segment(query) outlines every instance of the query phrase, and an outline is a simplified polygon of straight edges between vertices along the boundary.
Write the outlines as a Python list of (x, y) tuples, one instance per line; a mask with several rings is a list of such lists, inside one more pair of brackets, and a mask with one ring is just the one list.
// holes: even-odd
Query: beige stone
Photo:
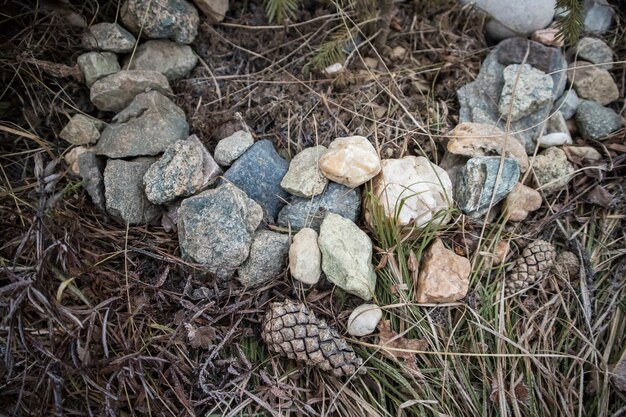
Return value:
[(510, 221), (519, 221), (523, 220), (528, 216), (529, 212), (537, 210), (541, 207), (542, 199), (540, 193), (533, 189), (520, 183), (517, 183), (504, 201), (503, 210), (507, 213)]
[(315, 230), (308, 228), (303, 228), (293, 238), (292, 244), (289, 249), (289, 266), (292, 277), (297, 280), (305, 284), (312, 285), (316, 284), (319, 280), (321, 272), (321, 253), (318, 244), (318, 235)]
[(347, 329), (348, 333), (353, 336), (363, 336), (368, 335), (374, 332), (383, 315), (382, 309), (377, 304), (362, 304), (354, 309), (348, 318)]
[(343, 137), (335, 139), (330, 145), (327, 152), (320, 159), (320, 168), (323, 174), (330, 180), (349, 187), (353, 188), (363, 184), (368, 181), (379, 173), (381, 169), (381, 164), (380, 159), (374, 147), (365, 137), (359, 136), (353, 136), (349, 137)]
[(469, 278), (471, 271), (471, 266), (470, 262), (467, 258), (457, 255), (452, 251), (446, 248), (441, 240), (437, 239), (427, 250), (424, 256), (424, 261), (418, 277), (416, 296), (417, 303), (442, 303), (458, 301), (466, 296), (469, 286)]
[(541, 29), (534, 32), (531, 37), (532, 40), (543, 44), (547, 46), (556, 47), (558, 48), (563, 47), (564, 43), (563, 38), (557, 37), (559, 30), (558, 28), (547, 28), (545, 29)]
[(193, 0), (193, 1), (200, 11), (206, 16), (217, 22), (223, 21), (227, 12), (229, 8), (229, 0)]
[(377, 68), (379, 63), (378, 59), (371, 57), (367, 57), (365, 58), (364, 58), (363, 62), (366, 68), (373, 70)]
[(603, 105), (606, 105), (616, 100), (620, 97), (618, 88), (610, 73), (605, 69), (586, 61), (578, 61), (570, 64), (567, 73), (568, 81), (573, 85), (575, 90), (579, 97), (597, 102)]
[(568, 182), (572, 179), (575, 171), (571, 163), (569, 162), (565, 153), (561, 148), (556, 147), (552, 147), (547, 149), (535, 157), (533, 165), (533, 179), (538, 191), (548, 194), (555, 193), (561, 191), (566, 187)]
[(301, 197), (311, 197), (322, 193), (328, 183), (328, 179), (321, 173), (319, 166), (320, 157), (328, 150), (323, 146), (317, 146), (305, 149), (294, 157), (290, 163), (288, 171), (281, 181), (281, 187), (293, 195)]
[(69, 167), (72, 174), (76, 175), (80, 175), (79, 161), (79, 156), (90, 149), (90, 148), (83, 146), (78, 146), (65, 153), (64, 158)]
[(529, 166), (529, 160), (523, 145), (517, 139), (511, 135), (507, 137), (501, 129), (491, 125), (479, 123), (461, 123), (448, 133), (449, 141), (447, 145), (447, 150), (452, 154), (470, 157), (502, 155), (513, 158), (518, 162), (521, 172), (525, 172)]
[(577, 147), (579, 146), (568, 146), (564, 148), (566, 154), (573, 156), (575, 158), (590, 162), (597, 161), (602, 159), (602, 154), (592, 147), (586, 146)]

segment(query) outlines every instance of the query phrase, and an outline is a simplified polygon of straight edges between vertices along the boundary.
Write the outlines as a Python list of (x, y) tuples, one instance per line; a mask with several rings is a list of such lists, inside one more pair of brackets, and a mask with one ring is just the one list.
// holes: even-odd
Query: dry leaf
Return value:
[(201, 347), (204, 348), (208, 348), (216, 337), (216, 333), (214, 329), (210, 326), (206, 326), (198, 328), (190, 323), (185, 323), (185, 327), (187, 331), (187, 336), (192, 347), (197, 348)]
[(423, 376), (418, 367), (416, 361), (416, 352), (410, 351), (425, 351), (428, 347), (428, 341), (413, 339), (408, 339), (401, 337), (395, 332), (390, 329), (390, 321), (384, 320), (378, 325), (379, 333), (379, 344), (383, 352), (389, 357), (403, 361), (410, 374), (417, 377), (422, 378)]

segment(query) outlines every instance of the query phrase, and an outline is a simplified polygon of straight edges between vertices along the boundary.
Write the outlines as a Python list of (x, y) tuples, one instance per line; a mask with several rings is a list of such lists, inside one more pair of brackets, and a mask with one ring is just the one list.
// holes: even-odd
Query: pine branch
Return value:
[(557, 17), (557, 23), (559, 30), (557, 37), (562, 39), (569, 44), (573, 44), (577, 42), (584, 28), (583, 14), (584, 0), (557, 0), (556, 7), (564, 9), (566, 12)]
[(295, 13), (298, 7), (298, 0), (265, 0), (265, 4), (266, 12), (268, 19), (271, 22), (283, 23), (286, 18), (290, 18), (291, 19), (295, 18)]

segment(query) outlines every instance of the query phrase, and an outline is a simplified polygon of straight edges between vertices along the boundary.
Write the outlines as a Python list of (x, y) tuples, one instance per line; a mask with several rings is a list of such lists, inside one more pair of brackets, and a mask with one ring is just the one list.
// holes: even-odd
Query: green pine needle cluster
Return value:
[(557, 24), (559, 28), (559, 32), (557, 36), (569, 44), (573, 44), (577, 42), (584, 28), (583, 16), (584, 0), (557, 0), (556, 5), (557, 9), (565, 10), (566, 12), (557, 17)]
[(293, 19), (298, 6), (299, 0), (265, 0), (266, 13), (269, 20), (271, 22), (283, 23), (287, 17)]

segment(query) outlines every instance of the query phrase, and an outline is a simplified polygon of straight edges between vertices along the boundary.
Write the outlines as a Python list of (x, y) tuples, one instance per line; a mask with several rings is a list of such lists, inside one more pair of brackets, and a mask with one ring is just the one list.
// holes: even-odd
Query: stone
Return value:
[(359, 136), (337, 138), (331, 143), (327, 151), (320, 159), (319, 164), (322, 173), (330, 180), (346, 186), (353, 188), (363, 184), (371, 179), (379, 173), (381, 169), (381, 163), (375, 148), (365, 137)]
[(568, 51), (568, 56), (573, 60), (578, 60), (587, 61), (596, 65), (600, 68), (608, 70), (613, 69), (613, 50), (603, 41), (601, 39), (589, 37), (585, 37), (580, 39), (576, 45)]
[(83, 45), (90, 50), (108, 51), (122, 54), (132, 52), (136, 41), (135, 37), (125, 29), (116, 23), (98, 23), (87, 28), (82, 38)]
[(371, 70), (374, 70), (378, 68), (379, 62), (378, 58), (374, 57), (366, 57), (363, 59), (363, 63), (365, 67)]
[(254, 233), (262, 220), (262, 208), (242, 191), (230, 183), (226, 182), (216, 188), (205, 191), (195, 196), (184, 199), (178, 211), (178, 234), (181, 251), (184, 256), (203, 265), (220, 279), (227, 279), (231, 277), (239, 266), (248, 258)]
[(567, 184), (573, 176), (574, 172), (574, 168), (568, 160), (565, 153), (561, 148), (555, 147), (550, 147), (535, 157), (533, 165), (534, 182), (538, 190), (548, 195), (562, 190)]
[(159, 72), (146, 70), (139, 70), (131, 71), (123, 70), (100, 79), (93, 84), (90, 91), (90, 98), (93, 104), (101, 111), (106, 111), (119, 112), (129, 105), (134, 98), (140, 94), (150, 91), (157, 91), (165, 95), (171, 95), (172, 91), (166, 77)]
[(153, 39), (170, 39), (181, 44), (190, 44), (197, 36), (199, 21), (198, 10), (186, 0), (162, 0), (156, 1), (134, 0), (126, 0), (120, 10), (121, 20), (128, 29), (136, 34), (140, 32), (144, 36)]
[(383, 315), (382, 309), (378, 306), (374, 304), (362, 304), (355, 308), (349, 316), (347, 324), (347, 330), (348, 334), (359, 337), (369, 335), (375, 331)]
[(59, 134), (59, 137), (75, 145), (92, 145), (98, 142), (101, 135), (100, 131), (106, 126), (106, 123), (94, 118), (78, 113), (72, 117), (68, 123)]
[(565, 120), (571, 119), (576, 113), (579, 103), (579, 99), (577, 94), (575, 90), (570, 88), (555, 102), (552, 112), (559, 111), (561, 112)]
[(585, 61), (576, 61), (570, 65), (567, 74), (568, 80), (573, 86), (580, 98), (591, 100), (606, 105), (616, 100), (620, 97), (618, 88), (610, 73), (605, 69), (599, 67)]
[(154, 204), (162, 204), (170, 202), (177, 198), (192, 195), (216, 180), (222, 172), (220, 168), (200, 141), (196, 135), (191, 135), (187, 140), (175, 142), (167, 148), (162, 156), (147, 171), (143, 179), (147, 198)]
[(555, 112), (548, 120), (546, 126), (546, 133), (550, 134), (553, 133), (566, 133), (569, 137), (569, 129), (566, 121), (563, 115), (559, 112)]
[(288, 235), (266, 230), (261, 230), (256, 233), (253, 238), (248, 259), (244, 262), (238, 270), (238, 279), (243, 285), (248, 286), (256, 285), (270, 281), (274, 279), (282, 272), (285, 267), (289, 249), (289, 237)]
[(109, 159), (104, 172), (104, 181), (106, 205), (107, 212), (113, 217), (129, 225), (146, 224), (156, 219), (160, 213), (160, 208), (149, 201), (144, 194), (143, 177), (148, 168), (155, 162), (157, 158), (142, 157), (129, 160)]
[(328, 66), (322, 70), (323, 74), (330, 77), (334, 77), (343, 72), (344, 68), (342, 64), (338, 62)]
[(150, 40), (139, 45), (133, 56), (126, 61), (125, 69), (132, 70), (151, 70), (156, 71), (164, 75), (170, 82), (178, 80), (187, 76), (197, 66), (198, 58), (190, 46), (178, 44), (169, 40)]
[(83, 181), (83, 187), (88, 193), (96, 207), (104, 213), (106, 210), (103, 171), (104, 171), (106, 164), (105, 160), (96, 156), (95, 152), (89, 150), (80, 154), (78, 158), (79, 173)]
[(235, 132), (231, 135), (219, 141), (215, 148), (214, 155), (216, 162), (222, 166), (229, 166), (238, 158), (250, 147), (253, 145), (254, 141), (252, 136), (248, 131), (240, 130)]
[(321, 272), (321, 254), (318, 243), (318, 235), (316, 231), (310, 228), (302, 228), (293, 238), (292, 244), (289, 249), (289, 265), (291, 276), (295, 279), (307, 285), (315, 285), (319, 280)]
[(323, 193), (314, 197), (311, 199), (294, 196), (290, 197), (287, 204), (280, 212), (278, 218), (278, 223), (280, 226), (287, 227), (293, 230), (299, 230), (305, 228), (309, 228), (319, 231), (322, 223), (327, 214), (332, 213), (342, 216), (356, 223), (360, 211), (361, 201), (361, 191), (357, 188), (349, 188), (336, 183), (330, 182)]
[(541, 148), (546, 148), (554, 146), (561, 146), (565, 144), (572, 144), (573, 142), (570, 134), (562, 132), (558, 132), (554, 133), (551, 133), (544, 135), (539, 139), (538, 143)]
[[(424, 157), (407, 156), (401, 159), (387, 159), (382, 161), (382, 169), (379, 175), (374, 178), (372, 192), (376, 199), (381, 203), (385, 216), (393, 220), (401, 226), (412, 224), (419, 228), (426, 226), (432, 221), (439, 225), (446, 225), (451, 219), (450, 212), (453, 206), (453, 200), (452, 183), (446, 171)], [(371, 223), (370, 213), (367, 213), (366, 218)]]
[(597, 140), (605, 138), (615, 131), (622, 127), (623, 122), (620, 116), (613, 110), (593, 101), (582, 100), (576, 114), (576, 122), (582, 137), (591, 140)]
[(584, 29), (587, 32), (600, 35), (606, 33), (610, 28), (613, 22), (614, 12), (613, 10), (606, 0), (585, 0), (584, 5), (584, 19), (583, 17)]
[(408, 52), (407, 49), (402, 46), (398, 45), (391, 49), (389, 53), (389, 57), (393, 60), (395, 61), (399, 61), (405, 58), (406, 57)]
[[(469, 159), (457, 181), (456, 199), (461, 211), (471, 217), (479, 217), (487, 212), (490, 207), (494, 206), (508, 195), (519, 180), (520, 172), (517, 162), (513, 158), (491, 157), (477, 157)], [(502, 161), (502, 168), (500, 173), (500, 165)]]
[(329, 281), (348, 293), (355, 295), (367, 301), (373, 297), (376, 284), (376, 277), (372, 263), (372, 243), (369, 237), (350, 220), (333, 213), (329, 213), (322, 223), (318, 242), (322, 257), (322, 269)]
[(90, 148), (83, 146), (77, 146), (68, 151), (64, 156), (64, 160), (65, 160), (68, 166), (70, 172), (74, 175), (80, 175), (79, 158), (81, 154), (85, 152), (90, 151)]
[(311, 197), (322, 193), (328, 184), (328, 180), (321, 172), (319, 166), (319, 161), (321, 157), (328, 149), (323, 146), (317, 146), (305, 149), (294, 157), (290, 163), (288, 171), (281, 182), (281, 187), (293, 195), (301, 197)]
[(201, 12), (215, 22), (220, 22), (224, 20), (225, 16), (229, 9), (229, 0), (193, 0), (194, 3)]
[(469, 286), (469, 279), (471, 271), (471, 265), (469, 260), (456, 254), (452, 251), (446, 248), (440, 239), (436, 239), (434, 243), (428, 248), (423, 256), (423, 262), (422, 267), (418, 276), (417, 289), (415, 296), (418, 303), (445, 303), (454, 302), (460, 300), (466, 296)]
[(117, 59), (117, 55), (111, 52), (89, 52), (78, 56), (77, 63), (85, 81), (86, 87), (91, 87), (96, 81), (106, 76), (119, 72), (121, 69)]
[(586, 161), (591, 162), (598, 161), (602, 159), (602, 155), (598, 151), (592, 147), (586, 146), (569, 146), (565, 148), (566, 153), (571, 156), (582, 161)]
[(224, 174), (224, 178), (232, 183), (243, 191), (251, 198), (262, 206), (266, 214), (266, 218), (273, 223), (280, 210), (286, 204), (289, 194), (279, 186), (288, 169), (288, 163), (278, 155), (271, 142), (266, 139), (255, 143), (241, 156), (231, 166)]
[(558, 48), (563, 47), (564, 43), (563, 39), (557, 36), (559, 32), (559, 28), (549, 28), (537, 30), (531, 35), (531, 40), (538, 42), (544, 45)]
[(533, 189), (518, 182), (504, 200), (503, 207), (503, 212), (507, 215), (509, 220), (514, 221), (521, 221), (525, 219), (530, 212), (538, 210), (541, 206), (542, 202), (542, 198), (540, 193)]
[(486, 124), (476, 123), (462, 123), (458, 125), (446, 135), (449, 139), (447, 146), (448, 152), (457, 155), (461, 155), (469, 157), (503, 155), (514, 159), (518, 162), (521, 172), (525, 172), (529, 166), (529, 162), (528, 157), (524, 148), (518, 140), (512, 135), (507, 135), (498, 127)]
[(551, 77), (543, 72), (534, 68), (527, 64), (514, 64), (506, 67), (503, 72), (504, 78), (504, 83), (498, 109), (501, 115), (506, 118), (509, 117), (512, 121), (516, 121), (535, 112), (538, 109), (551, 102), (552, 96), (553, 81)]
[(189, 129), (184, 111), (177, 106), (169, 99), (156, 91), (152, 91), (137, 96), (128, 107), (114, 117), (112, 122), (102, 131), (100, 139), (96, 147), (96, 154), (105, 155), (111, 158), (122, 158), (145, 155), (156, 155), (165, 151), (167, 147), (177, 141), (188, 137)]

